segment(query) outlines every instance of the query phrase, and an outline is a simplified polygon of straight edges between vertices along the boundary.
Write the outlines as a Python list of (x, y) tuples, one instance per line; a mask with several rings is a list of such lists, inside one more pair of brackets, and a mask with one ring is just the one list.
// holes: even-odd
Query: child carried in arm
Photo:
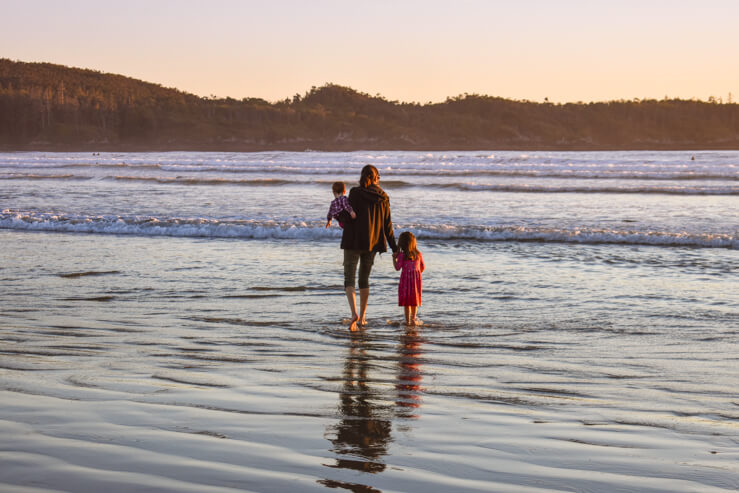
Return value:
[(332, 189), (335, 199), (331, 202), (329, 211), (327, 215), (327, 221), (326, 228), (330, 227), (332, 219), (337, 219), (339, 223), (339, 226), (343, 228), (345, 223), (356, 218), (356, 214), (349, 203), (348, 199), (345, 194), (345, 184), (342, 182), (336, 182), (332, 184)]

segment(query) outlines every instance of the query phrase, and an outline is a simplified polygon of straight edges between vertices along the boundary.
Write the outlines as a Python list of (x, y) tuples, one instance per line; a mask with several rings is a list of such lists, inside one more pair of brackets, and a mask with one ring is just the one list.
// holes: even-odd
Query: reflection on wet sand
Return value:
[(388, 403), (380, 387), (372, 386), (369, 374), (371, 359), (367, 353), (368, 343), (363, 332), (354, 332), (351, 336), (348, 352), (344, 365), (343, 382), (339, 395), (339, 403), (338, 410), (341, 417), (339, 422), (329, 428), (327, 435), (334, 435), (330, 440), (333, 445), (331, 451), (344, 457), (337, 458), (335, 467), (351, 469), (374, 473), (383, 471), (386, 466), (380, 459), (387, 453), (388, 444), (391, 440), (391, 424), (393, 409)]
[[(382, 472), (387, 467), (382, 458), (388, 453), (388, 446), (392, 441), (392, 419), (397, 418), (406, 419), (418, 417), (417, 412), (421, 405), (421, 366), (419, 361), (421, 340), (415, 330), (409, 329), (400, 337), (398, 349), (398, 370), (394, 396), (386, 386), (378, 385), (383, 379), (370, 376), (370, 368), (380, 368), (373, 365), (372, 356), (367, 352), (373, 348), (364, 332), (352, 333), (344, 366), (342, 387), (339, 393), (339, 422), (328, 427), (326, 435), (332, 444), (330, 451), (338, 455), (335, 463), (327, 467), (348, 469), (370, 473)], [(319, 482), (330, 487), (371, 492), (376, 490), (367, 486), (325, 479)]]
[(396, 384), (397, 394), (396, 404), (397, 406), (396, 413), (398, 417), (410, 419), (419, 418), (415, 411), (422, 405), (421, 390), (422, 375), (421, 368), (421, 343), (422, 341), (415, 328), (410, 328), (401, 336), (400, 343), (399, 365), (398, 380)]

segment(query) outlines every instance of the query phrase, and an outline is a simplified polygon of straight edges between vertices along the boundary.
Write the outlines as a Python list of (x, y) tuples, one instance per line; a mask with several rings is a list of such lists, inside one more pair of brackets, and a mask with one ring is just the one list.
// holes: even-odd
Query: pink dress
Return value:
[(395, 262), (395, 266), (396, 270), (401, 270), (398, 292), (398, 306), (420, 306), (422, 303), (422, 273), (425, 269), (425, 265), (421, 254), (419, 251), (416, 260), (410, 260), (406, 258), (402, 252), (400, 252)]

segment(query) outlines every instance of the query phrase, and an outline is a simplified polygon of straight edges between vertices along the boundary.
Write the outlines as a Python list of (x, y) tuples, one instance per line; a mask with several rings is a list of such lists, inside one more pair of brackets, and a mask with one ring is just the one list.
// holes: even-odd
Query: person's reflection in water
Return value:
[(351, 333), (351, 341), (343, 372), (343, 386), (340, 392), (339, 410), (341, 417), (340, 421), (327, 430), (327, 436), (333, 445), (331, 451), (345, 457), (335, 459), (337, 464), (329, 467), (345, 468), (372, 473), (383, 472), (386, 466), (381, 460), (387, 452), (388, 445), (391, 440), (391, 424), (393, 407), (379, 389), (371, 386), (372, 381), (368, 374), (370, 365), (366, 337), (363, 331)]
[[(392, 440), (392, 419), (416, 419), (422, 402), (420, 397), (422, 376), (420, 358), (422, 340), (415, 328), (409, 328), (400, 338), (397, 357), (398, 367), (394, 392), (377, 384), (388, 380), (368, 375), (372, 365), (372, 358), (368, 352), (373, 349), (364, 332), (352, 333), (347, 357), (344, 366), (343, 379), (339, 402), (340, 421), (328, 428), (326, 435), (333, 445), (330, 450), (339, 456), (333, 465), (325, 464), (329, 467), (355, 470), (372, 474), (384, 471), (386, 466), (382, 459), (388, 452), (389, 445)], [(324, 479), (317, 481), (327, 487), (347, 489), (355, 493), (375, 493), (379, 491), (367, 485), (329, 479)], [(386, 358), (377, 358), (380, 362)], [(377, 366), (379, 372), (383, 367)]]
[(422, 374), (421, 369), (421, 346), (422, 340), (414, 326), (406, 330), (400, 341), (399, 369), (397, 387), (396, 413), (398, 417), (410, 419), (418, 418), (417, 410), (422, 404), (421, 391)]

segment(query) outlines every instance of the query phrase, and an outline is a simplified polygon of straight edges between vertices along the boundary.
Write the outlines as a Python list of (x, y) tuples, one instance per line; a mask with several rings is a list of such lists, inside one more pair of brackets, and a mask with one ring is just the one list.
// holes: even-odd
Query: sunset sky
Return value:
[(124, 2), (81, 0), (0, 0), (3, 18), (0, 33), (0, 57), (23, 61), (42, 61), (126, 75), (204, 96), (260, 97), (273, 102), (330, 82), (350, 86), (360, 91), (402, 101), (437, 102), (462, 93), (478, 93), (508, 98), (558, 102), (671, 97), (708, 99), (711, 95), (726, 101), (730, 91), (739, 100), (739, 0), (531, 0), (505, 1), (367, 0), (280, 0), (258, 1), (236, 0), (128, 0)]

